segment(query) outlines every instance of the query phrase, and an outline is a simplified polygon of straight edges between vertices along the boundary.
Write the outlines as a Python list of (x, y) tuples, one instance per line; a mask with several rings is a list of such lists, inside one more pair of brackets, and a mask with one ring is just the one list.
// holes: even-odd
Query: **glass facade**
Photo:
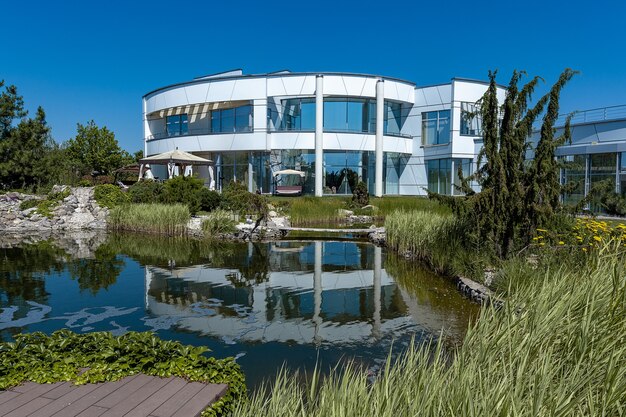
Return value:
[(211, 133), (231, 133), (248, 132), (252, 131), (253, 123), (253, 109), (251, 105), (247, 105), (234, 108), (211, 111)]
[(220, 189), (228, 185), (230, 182), (235, 181), (248, 185), (249, 167), (249, 152), (244, 151), (242, 152), (225, 152), (220, 154), (219, 162), (218, 169), (219, 167), (218, 176), (218, 186)]
[(460, 134), (467, 136), (482, 136), (482, 120), (479, 111), (479, 107), (474, 103), (465, 102), (461, 102), (461, 115)]
[(376, 125), (376, 104), (375, 100), (368, 99), (346, 98), (326, 98), (324, 101), (324, 119), (323, 126), (325, 131), (346, 132), (350, 132), (375, 133)]
[(622, 152), (620, 156), (620, 163), (619, 182), (620, 192), (622, 196), (626, 196), (626, 152)]
[(592, 187), (596, 184), (603, 181), (609, 181), (615, 185), (617, 157), (615, 153), (603, 153), (599, 154), (590, 154), (590, 186)]
[(563, 200), (564, 204), (570, 204), (574, 205), (581, 201), (585, 196), (585, 180), (587, 159), (586, 155), (568, 155), (570, 156), (560, 157), (561, 161), (564, 163), (564, 167), (561, 171), (561, 183), (567, 185), (567, 191), (563, 196)]
[(392, 102), (384, 101), (384, 134), (391, 135), (399, 135), (401, 131), (402, 126), (401, 107), (401, 103)]
[(374, 164), (375, 160), (373, 152), (347, 151), (324, 151), (324, 194), (351, 194), (354, 188), (359, 181), (364, 181), (368, 186), (368, 191), (373, 192), (373, 178), (369, 178), (374, 176)]
[(450, 141), (450, 110), (444, 110), (440, 111), (426, 112), (422, 113), (422, 144), (426, 146), (431, 145), (435, 145), (448, 144)]
[(472, 159), (456, 159), (445, 158), (447, 159), (430, 160), (426, 162), (427, 167), (428, 189), (430, 191), (445, 195), (462, 195), (452, 184), (459, 186), (461, 181), (458, 177), (458, 167), (461, 166), (464, 178), (471, 174)]
[(167, 136), (179, 136), (188, 134), (188, 118), (187, 114), (181, 114), (179, 115), (167, 116), (166, 121), (166, 128)]
[(314, 178), (315, 168), (315, 154), (314, 150), (302, 150), (294, 149), (292, 150), (277, 150), (272, 152), (273, 170), (276, 171), (283, 169), (292, 169), (305, 172), (305, 175), (303, 183), (303, 194), (314, 194), (315, 188), (315, 182)]

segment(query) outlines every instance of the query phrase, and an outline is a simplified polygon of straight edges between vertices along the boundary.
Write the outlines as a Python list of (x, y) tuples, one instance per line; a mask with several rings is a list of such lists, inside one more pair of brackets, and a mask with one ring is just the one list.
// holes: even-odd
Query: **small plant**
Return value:
[(359, 181), (357, 185), (354, 187), (353, 191), (352, 202), (352, 206), (360, 208), (369, 204), (369, 193), (366, 185), (363, 181)]
[(39, 204), (40, 201), (36, 199), (30, 199), (23, 201), (20, 205), (20, 210), (24, 211), (25, 210), (35, 207)]
[(235, 223), (230, 213), (224, 210), (217, 209), (209, 213), (202, 223), (202, 227), (205, 237), (212, 238), (219, 237), (219, 235), (229, 233), (235, 231)]
[(116, 207), (120, 205), (127, 204), (130, 200), (128, 194), (123, 191), (117, 186), (110, 184), (105, 184), (103, 185), (98, 185), (94, 187), (94, 197), (97, 203), (102, 207), (112, 208)]
[(255, 215), (262, 218), (266, 218), (268, 213), (266, 198), (260, 195), (248, 192), (247, 187), (241, 183), (233, 181), (225, 188), (222, 194), (222, 200), (220, 206), (224, 209), (233, 211), (242, 215)]

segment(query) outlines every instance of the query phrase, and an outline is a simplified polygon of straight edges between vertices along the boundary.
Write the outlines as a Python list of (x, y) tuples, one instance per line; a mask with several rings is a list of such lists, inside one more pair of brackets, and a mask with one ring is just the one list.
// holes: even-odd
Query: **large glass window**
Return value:
[(384, 134), (388, 134), (392, 135), (396, 134), (400, 134), (402, 124), (401, 121), (401, 103), (389, 102), (385, 101), (384, 104)]
[(451, 173), (453, 180), (452, 195), (464, 195), (457, 187), (461, 187), (461, 181), (458, 174), (459, 168), (461, 168), (463, 178), (469, 177), (472, 171), (472, 159), (453, 159), (454, 165), (453, 170)]
[(620, 191), (622, 196), (626, 196), (626, 152), (622, 152), (621, 155), (620, 160), (621, 160), (619, 177), (620, 179)]
[(426, 112), (422, 113), (422, 141), (423, 145), (437, 145), (450, 143), (450, 110), (443, 110), (441, 111)]
[(343, 151), (326, 151), (324, 154), (324, 194), (351, 194), (359, 180), (368, 183), (368, 177), (369, 167), (374, 159), (373, 152)]
[(249, 152), (225, 152), (220, 154), (220, 161), (219, 168), (220, 170), (219, 181), (221, 188), (227, 186), (230, 182), (235, 181), (242, 183), (248, 188), (249, 162)]
[(564, 204), (568, 204), (575, 205), (585, 197), (585, 184), (586, 162), (586, 155), (570, 155), (558, 158), (563, 162), (564, 166), (562, 170), (562, 183), (565, 187), (565, 192), (563, 196), (563, 200)]
[(479, 107), (475, 103), (463, 102), (461, 104), (461, 119), (460, 134), (468, 136), (482, 136), (482, 120), (479, 111)]
[(167, 116), (166, 121), (166, 126), (167, 136), (173, 136), (188, 135), (188, 119), (187, 114), (182, 114), (180, 115)]
[(607, 180), (615, 184), (616, 165), (617, 161), (615, 153), (605, 153), (601, 154), (590, 154), (590, 183), (592, 187), (599, 182)]
[(290, 99), (282, 101), (283, 111), (282, 120), (280, 126), (280, 130), (309, 131), (314, 131), (315, 127), (315, 100), (312, 98), (307, 98), (303, 99)]
[(375, 101), (369, 99), (347, 98), (329, 98), (324, 100), (324, 129), (325, 131), (375, 133), (376, 125), (375, 126), (376, 116), (376, 105)]
[(253, 112), (251, 104), (234, 108), (211, 111), (211, 132), (216, 133), (225, 133), (248, 132), (252, 131), (253, 121)]
[(450, 194), (451, 174), (451, 159), (440, 159), (438, 160), (433, 160), (427, 161), (428, 190), (436, 193), (448, 195)]

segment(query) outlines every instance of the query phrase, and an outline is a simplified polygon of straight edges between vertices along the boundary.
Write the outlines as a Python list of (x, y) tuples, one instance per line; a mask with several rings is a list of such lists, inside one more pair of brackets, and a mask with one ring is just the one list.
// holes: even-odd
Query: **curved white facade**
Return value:
[[(291, 73), (286, 71), (260, 75), (243, 75), (240, 69), (162, 88), (149, 93), (143, 99), (145, 155), (149, 156), (177, 148), (214, 160), (219, 188), (230, 180), (245, 181), (251, 191), (272, 192), (272, 172), (287, 168), (306, 171), (305, 193), (319, 195), (331, 193), (350, 193), (357, 180), (366, 181), (371, 194), (424, 194), (428, 185), (428, 160), (444, 159), (450, 162), (436, 164), (439, 173), (441, 166), (453, 173), (455, 159), (466, 161), (471, 168), (480, 135), (476, 130), (473, 136), (460, 136), (460, 120), (461, 102), (475, 102), (485, 91), (485, 83), (465, 80), (455, 80), (451, 83), (432, 87), (418, 88), (410, 82), (373, 75), (329, 73)], [(428, 132), (429, 137), (437, 136), (436, 144), (421, 140)], [(198, 174), (208, 180), (207, 168), (200, 168)], [(426, 119), (426, 114), (440, 114), (434, 122)], [(155, 167), (152, 172), (162, 177), (166, 174)]]

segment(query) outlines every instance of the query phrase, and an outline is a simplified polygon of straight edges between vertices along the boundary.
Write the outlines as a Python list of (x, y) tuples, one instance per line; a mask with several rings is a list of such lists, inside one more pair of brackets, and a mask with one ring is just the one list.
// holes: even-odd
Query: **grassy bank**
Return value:
[(364, 416), (488, 416), (492, 415), (521, 416), (613, 416), (624, 415), (626, 404), (626, 275), (623, 257), (618, 255), (613, 242), (589, 255), (584, 265), (576, 269), (553, 263), (536, 266), (522, 263), (508, 273), (523, 276), (524, 280), (511, 279), (522, 284), (512, 292), (505, 307), (498, 311), (485, 307), (480, 317), (470, 329), (463, 344), (454, 352), (445, 353), (440, 345), (412, 347), (395, 362), (387, 365), (372, 384), (367, 373), (354, 366), (349, 366), (324, 380), (315, 375), (307, 386), (295, 376), (283, 373), (263, 391), (256, 394), (249, 403), (240, 404), (235, 416)]
[(293, 226), (300, 226), (337, 223), (344, 218), (338, 214), (338, 209), (347, 209), (353, 211), (358, 215), (372, 215), (377, 222), (382, 223), (388, 215), (398, 210), (421, 210), (441, 214), (446, 214), (450, 212), (448, 208), (436, 202), (423, 197), (407, 196), (387, 196), (379, 198), (370, 197), (370, 204), (376, 209), (356, 209), (350, 206), (351, 196), (334, 196), (316, 197), (306, 196), (304, 197), (270, 197), (270, 203), (283, 210), (286, 214), (291, 216), (291, 222)]
[(177, 204), (129, 204), (112, 208), (108, 220), (108, 225), (111, 230), (155, 233), (173, 236), (180, 236), (187, 234), (187, 224), (190, 218), (190, 213), (187, 205)]

